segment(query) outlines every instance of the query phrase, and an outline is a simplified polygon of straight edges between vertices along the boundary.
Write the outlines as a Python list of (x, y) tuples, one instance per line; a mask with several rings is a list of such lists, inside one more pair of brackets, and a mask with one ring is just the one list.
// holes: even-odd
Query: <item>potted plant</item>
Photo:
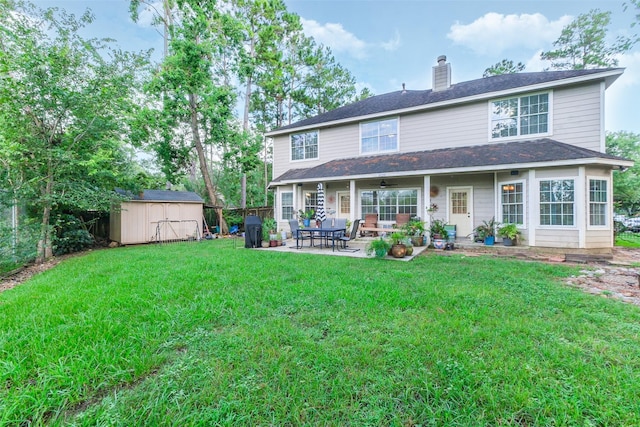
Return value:
[(408, 237), (410, 238), (413, 246), (423, 246), (423, 235), (425, 231), (424, 223), (418, 218), (414, 218), (402, 227)]
[(518, 229), (516, 224), (509, 223), (501, 225), (498, 230), (498, 234), (502, 236), (503, 240), (503, 246), (511, 246), (515, 245), (517, 239), (520, 234), (520, 230)]
[(448, 233), (445, 227), (446, 223), (442, 220), (432, 220), (430, 227), (430, 235), (435, 249), (444, 249), (446, 242), (448, 238)]
[(387, 254), (391, 248), (391, 243), (383, 238), (379, 237), (381, 238), (375, 239), (368, 243), (365, 249), (367, 256), (375, 255), (376, 258), (384, 258)]
[(394, 231), (391, 235), (391, 242), (392, 240), (391, 249), (391, 254), (396, 258), (403, 258), (406, 254), (407, 248), (404, 242), (407, 235), (402, 231), (398, 231)]
[(303, 222), (304, 227), (309, 227), (311, 219), (314, 217), (315, 213), (316, 212), (312, 209), (306, 211), (300, 210), (299, 211), (299, 216), (300, 218)]
[(484, 220), (482, 224), (476, 227), (474, 230), (477, 234), (479, 238), (483, 241), (485, 245), (492, 246), (495, 242), (495, 230), (498, 224), (493, 216), (490, 220)]
[(263, 242), (267, 241), (269, 246), (277, 246), (277, 224), (274, 218), (264, 218), (262, 225), (262, 230)]

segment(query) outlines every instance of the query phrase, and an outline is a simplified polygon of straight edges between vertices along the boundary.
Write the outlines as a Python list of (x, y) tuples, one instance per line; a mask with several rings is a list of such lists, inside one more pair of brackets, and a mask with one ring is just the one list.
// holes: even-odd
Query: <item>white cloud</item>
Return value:
[(524, 72), (536, 72), (543, 71), (549, 68), (551, 64), (550, 61), (548, 61), (541, 59), (541, 55), (544, 50), (540, 49), (535, 52), (525, 63), (525, 68)]
[(358, 59), (365, 59), (369, 56), (370, 51), (380, 48), (386, 51), (395, 51), (402, 45), (399, 32), (396, 30), (394, 36), (387, 41), (379, 43), (369, 43), (362, 40), (352, 33), (348, 31), (340, 23), (330, 23), (322, 24), (314, 20), (301, 18), (301, 22), (306, 35), (314, 38), (317, 42), (329, 47), (335, 53), (343, 53)]
[(344, 29), (341, 24), (333, 23), (328, 23), (323, 25), (314, 20), (300, 18), (306, 35), (312, 37), (318, 42), (331, 48), (334, 53), (346, 53), (358, 59), (362, 59), (366, 57), (367, 43), (359, 39), (353, 34)]
[(152, 27), (159, 16), (162, 16), (163, 10), (163, 1), (156, 1), (149, 4), (145, 3), (144, 8), (139, 11), (139, 15), (137, 23), (140, 26), (144, 28)]
[(605, 116), (606, 121), (605, 125), (607, 130), (612, 131), (625, 130), (640, 133), (640, 123), (637, 118), (636, 107), (638, 94), (640, 91), (640, 53), (638, 51), (618, 56), (619, 66), (625, 68), (624, 74), (617, 79), (606, 91)]
[(513, 48), (539, 49), (549, 45), (558, 38), (563, 27), (570, 23), (573, 17), (565, 15), (555, 21), (550, 21), (543, 15), (539, 13), (534, 14), (506, 15), (491, 12), (486, 14), (468, 25), (457, 23), (452, 25), (447, 37), (460, 45), (464, 45), (478, 54), (489, 54), (496, 55)]
[(396, 50), (402, 45), (400, 35), (398, 31), (396, 29), (396, 31), (393, 38), (386, 42), (381, 43), (381, 46), (384, 50), (389, 51), (394, 51)]

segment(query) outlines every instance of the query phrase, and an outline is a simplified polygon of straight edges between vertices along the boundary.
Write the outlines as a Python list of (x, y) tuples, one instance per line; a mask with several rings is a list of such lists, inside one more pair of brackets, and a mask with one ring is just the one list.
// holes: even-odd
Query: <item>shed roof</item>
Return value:
[(563, 143), (547, 138), (534, 140), (492, 144), (403, 153), (359, 157), (333, 160), (312, 168), (302, 169), (290, 169), (272, 181), (273, 184), (316, 180), (388, 175), (405, 176), (429, 173), (443, 173), (452, 170), (476, 170), (499, 169), (521, 165), (551, 165), (558, 162), (569, 161), (576, 164), (587, 163), (629, 166), (632, 162), (623, 158)]
[(204, 201), (197, 193), (189, 191), (152, 190), (144, 190), (142, 196), (134, 194), (132, 192), (120, 189), (116, 189), (116, 192), (130, 198), (131, 201), (150, 202), (177, 202), (200, 203), (204, 203)]

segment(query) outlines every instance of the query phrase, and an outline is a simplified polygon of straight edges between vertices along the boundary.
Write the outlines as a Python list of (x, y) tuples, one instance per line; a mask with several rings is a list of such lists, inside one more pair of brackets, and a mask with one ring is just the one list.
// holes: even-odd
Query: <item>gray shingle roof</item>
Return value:
[(143, 190), (143, 197), (121, 189), (116, 189), (116, 192), (120, 194), (128, 197), (133, 201), (146, 201), (169, 202), (180, 202), (203, 203), (205, 202), (199, 195), (194, 192), (186, 191), (153, 190)]
[(589, 76), (614, 71), (623, 72), (621, 68), (615, 69), (597, 69), (554, 71), (506, 74), (478, 79), (454, 84), (448, 89), (439, 91), (425, 90), (416, 90), (398, 91), (371, 97), (277, 129), (272, 132), (278, 132), (284, 130), (321, 124), (341, 120), (412, 108), (430, 104), (460, 99), (487, 94), (580, 77)]
[(609, 163), (619, 161), (628, 162), (628, 160), (615, 156), (566, 144), (546, 138), (536, 140), (512, 142), (404, 153), (369, 156), (333, 160), (312, 168), (304, 169), (291, 169), (273, 180), (272, 184), (302, 180), (327, 179), (356, 176), (404, 173), (415, 171), (445, 171), (449, 169), (492, 167), (499, 169), (501, 165), (540, 164), (569, 160), (574, 161), (593, 159)]

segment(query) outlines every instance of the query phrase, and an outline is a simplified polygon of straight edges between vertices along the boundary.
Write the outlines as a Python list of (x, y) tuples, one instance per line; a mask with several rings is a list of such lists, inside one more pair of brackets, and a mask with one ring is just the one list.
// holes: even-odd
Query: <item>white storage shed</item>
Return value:
[[(124, 245), (157, 242), (161, 242), (198, 239), (202, 239), (203, 208), (204, 200), (195, 192), (159, 190), (146, 190), (141, 194), (133, 197), (129, 200), (122, 202), (118, 208), (114, 207), (111, 212), (110, 219), (110, 239)], [(122, 194), (121, 190), (117, 191)]]

